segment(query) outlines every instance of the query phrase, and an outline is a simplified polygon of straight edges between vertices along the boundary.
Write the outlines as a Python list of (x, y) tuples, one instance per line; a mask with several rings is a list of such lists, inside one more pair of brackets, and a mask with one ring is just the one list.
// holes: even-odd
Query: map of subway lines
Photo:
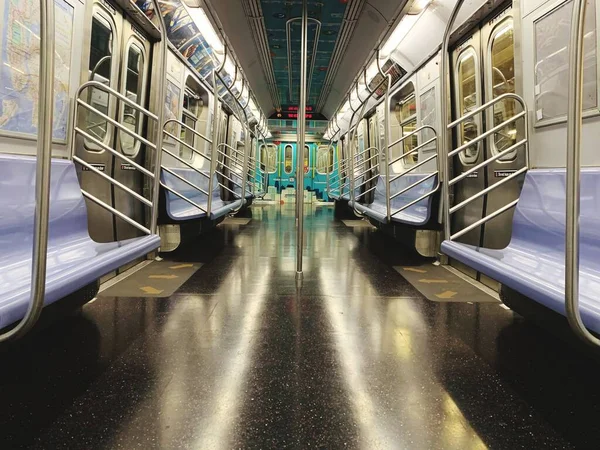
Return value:
[[(40, 13), (38, 0), (0, 0), (0, 13), (7, 30), (1, 35), (2, 41), (0, 51), (0, 131), (36, 136), (37, 132), (40, 41)], [(73, 24), (73, 7), (64, 0), (55, 0), (55, 76), (54, 89), (55, 93), (53, 134), (55, 139), (62, 140), (66, 139), (69, 111), (69, 89)]]

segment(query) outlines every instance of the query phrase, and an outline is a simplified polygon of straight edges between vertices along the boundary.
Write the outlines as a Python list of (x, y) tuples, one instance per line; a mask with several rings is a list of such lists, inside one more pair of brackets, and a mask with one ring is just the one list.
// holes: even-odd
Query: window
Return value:
[(277, 169), (277, 147), (271, 143), (266, 145), (261, 145), (260, 152), (261, 152), (260, 157), (261, 164), (261, 168), (269, 173), (275, 173)]
[(317, 153), (317, 157), (316, 170), (318, 174), (324, 174), (333, 172), (334, 155), (334, 146), (319, 146)]
[[(165, 110), (165, 120), (177, 120), (179, 112), (181, 89), (169, 80), (167, 80), (166, 83)], [(171, 122), (164, 128), (166, 132), (176, 137), (178, 124)], [(168, 136), (165, 136), (165, 142), (174, 143), (174, 139)]]
[[(100, 82), (109, 86), (111, 85), (112, 71), (113, 28), (110, 22), (100, 15), (95, 15), (92, 19), (91, 41), (89, 67), (89, 80)], [(108, 127), (108, 122), (98, 114), (92, 111), (86, 110), (86, 123), (85, 128), (88, 134), (89, 134), (105, 144), (109, 138)], [(88, 103), (94, 108), (105, 114), (109, 114), (110, 99), (109, 94), (99, 89), (91, 88), (88, 91)], [(95, 145), (90, 142), (86, 142), (86, 146)], [(95, 150), (100, 151), (99, 147)]]
[[(503, 94), (515, 92), (514, 57), (514, 35), (512, 19), (507, 19), (496, 28), (490, 40), (490, 60), (488, 66), (488, 78), (491, 82), (491, 90), (493, 99)], [(517, 142), (517, 120), (504, 127), (494, 134), (493, 143), (493, 151), (497, 153), (509, 148)], [(493, 126), (499, 125), (517, 114), (517, 102), (513, 100), (507, 100), (495, 104), (493, 108)], [(504, 161), (513, 160), (516, 156), (517, 149), (500, 159)]]
[(245, 144), (241, 141), (237, 141), (236, 148), (237, 151), (232, 151), (233, 155), (233, 160), (229, 161), (233, 163), (234, 172), (241, 173), (244, 166), (244, 162)]
[(308, 174), (310, 169), (310, 151), (309, 146), (306, 145), (304, 148), (304, 156), (303, 160), (304, 166), (303, 164), (305, 174)]
[[(400, 109), (401, 133), (403, 137), (407, 136), (411, 133), (416, 130), (417, 121), (416, 112), (416, 98), (413, 92), (410, 95), (401, 101), (399, 105)], [(418, 138), (417, 134), (414, 134), (403, 141), (403, 154), (409, 153), (418, 146)], [(418, 160), (418, 152), (406, 157), (403, 161), (405, 165), (414, 165)]]
[[(572, 3), (571, 0), (534, 22), (535, 33), (535, 85), (536, 119), (539, 121), (566, 116), (568, 101), (567, 97), (568, 83), (569, 45), (572, 8)], [(596, 10), (595, 2), (588, 0), (584, 25), (584, 58), (583, 81), (583, 110), (597, 108), (596, 26), (595, 24)]]
[(291, 174), (293, 169), (293, 152), (292, 147), (291, 145), (287, 145), (285, 146), (284, 155), (284, 170), (286, 174)]
[(374, 168), (378, 165), (379, 161), (379, 151), (381, 147), (379, 140), (377, 123), (378, 115), (376, 114), (369, 118), (369, 147), (375, 147), (369, 151), (369, 161), (368, 165), (372, 168)]
[[(142, 48), (133, 41), (129, 46), (126, 54), (125, 95), (128, 99), (138, 104), (142, 103), (145, 79), (145, 62)], [(143, 122), (140, 111), (128, 105), (124, 104), (122, 107), (122, 124), (131, 131), (140, 134), (142, 130)], [(128, 156), (135, 156), (139, 150), (141, 142), (135, 139), (121, 130), (120, 135), (121, 147), (124, 154)]]
[[(436, 96), (435, 87), (433, 87), (420, 95), (420, 120), (421, 126), (430, 126), (436, 129)], [(421, 142), (425, 142), (435, 137), (433, 131), (427, 129), (420, 132)], [(432, 151), (436, 149), (436, 143), (434, 142), (421, 148), (423, 152)]]
[[(197, 131), (197, 125), (202, 106), (202, 101), (200, 97), (190, 86), (190, 79), (188, 79), (187, 85), (184, 91), (183, 102), (182, 122), (193, 130)], [(196, 136), (191, 130), (181, 127), (181, 140), (190, 146), (195, 149), (197, 141)], [(179, 156), (184, 159), (189, 160), (193, 159), (193, 150), (183, 145), (179, 145)]]
[[(478, 71), (475, 51), (472, 47), (468, 47), (460, 56), (457, 67), (458, 93), (458, 111), (461, 117), (473, 110), (477, 107), (479, 93), (477, 79)], [(463, 145), (474, 139), (478, 136), (478, 127), (475, 116), (462, 122), (459, 126), (458, 132), (459, 136), (459, 145)], [(466, 148), (459, 156), (464, 164), (472, 164), (477, 160), (479, 152), (479, 144)]]

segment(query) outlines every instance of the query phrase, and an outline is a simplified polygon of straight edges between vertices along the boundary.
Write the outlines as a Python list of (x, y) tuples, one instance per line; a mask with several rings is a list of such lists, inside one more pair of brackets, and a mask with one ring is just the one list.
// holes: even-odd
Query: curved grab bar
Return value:
[(580, 163), (582, 116), (583, 50), (584, 20), (587, 0), (574, 0), (571, 26), (569, 64), (569, 82), (567, 120), (567, 154), (566, 175), (567, 179), (566, 194), (565, 273), (565, 306), (567, 319), (574, 333), (585, 342), (594, 346), (600, 346), (600, 340), (588, 330), (582, 320), (579, 308), (579, 249), (580, 189)]
[(30, 300), (26, 314), (16, 326), (9, 331), (0, 335), (0, 343), (23, 336), (33, 327), (39, 318), (44, 304), (48, 238), (49, 218), (50, 188), (53, 124), (54, 94), (53, 90), (54, 82), (54, 0), (40, 0), (40, 65), (38, 131), (35, 192), (36, 202), (33, 233), (32, 262)]

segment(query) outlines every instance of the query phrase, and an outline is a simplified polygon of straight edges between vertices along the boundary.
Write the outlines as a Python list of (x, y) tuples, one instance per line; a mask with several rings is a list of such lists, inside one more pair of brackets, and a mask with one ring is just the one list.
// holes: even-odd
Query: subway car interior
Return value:
[(600, 156), (600, 5), (594, 0), (0, 0), (0, 449), (228, 449), (232, 448), (483, 449), (600, 449)]

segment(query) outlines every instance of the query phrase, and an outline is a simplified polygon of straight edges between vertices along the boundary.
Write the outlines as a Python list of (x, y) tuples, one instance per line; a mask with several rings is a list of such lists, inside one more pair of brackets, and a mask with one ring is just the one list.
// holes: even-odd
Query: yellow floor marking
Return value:
[(189, 268), (193, 267), (193, 264), (179, 264), (181, 265), (171, 266), (170, 265), (170, 269), (178, 269)]
[(418, 273), (427, 273), (427, 271), (426, 270), (418, 269), (410, 267), (404, 267), (403, 270)]
[(152, 279), (175, 279), (179, 277), (176, 275), (150, 275), (149, 278)]
[(457, 296), (457, 292), (451, 291), (445, 291), (439, 294), (436, 294), (436, 297), (443, 299), (448, 299), (453, 298), (456, 294)]
[(435, 284), (433, 283), (443, 284), (448, 282), (447, 280), (437, 279), (420, 279), (419, 282), (427, 284)]
[(149, 294), (157, 295), (162, 293), (163, 291), (164, 290), (159, 290), (150, 286), (147, 286), (139, 288), (146, 293)]

